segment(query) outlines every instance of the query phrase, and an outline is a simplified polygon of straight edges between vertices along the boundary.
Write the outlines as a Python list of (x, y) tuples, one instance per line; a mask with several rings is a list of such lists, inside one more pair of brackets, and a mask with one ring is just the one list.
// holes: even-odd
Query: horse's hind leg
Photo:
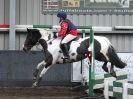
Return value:
[(107, 62), (104, 62), (103, 66), (102, 67), (105, 72), (109, 72), (107, 66)]
[[(112, 63), (110, 69), (110, 73), (113, 77), (117, 77), (116, 74), (116, 72), (114, 70), (114, 65)], [(109, 72), (108, 68), (107, 67), (107, 62), (105, 62), (102, 67), (105, 72)]]
[(47, 62), (43, 61), (39, 63), (33, 73), (33, 81), (36, 81), (38, 75), (41, 68), (47, 64), (45, 63)]
[(112, 76), (117, 78), (116, 73), (114, 70), (114, 66), (115, 65), (111, 64), (110, 73)]
[(32, 87), (38, 87), (40, 82), (42, 79), (42, 77), (50, 67), (51, 66), (47, 67), (44, 67), (41, 72), (39, 76), (38, 76), (36, 80), (33, 84)]

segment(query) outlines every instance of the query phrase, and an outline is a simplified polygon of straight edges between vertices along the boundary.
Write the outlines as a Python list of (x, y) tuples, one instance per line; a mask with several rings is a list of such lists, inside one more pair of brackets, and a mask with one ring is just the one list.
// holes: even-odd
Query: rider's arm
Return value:
[(57, 34), (58, 37), (65, 36), (66, 32), (67, 32), (68, 24), (67, 22), (63, 22), (62, 24), (61, 22), (61, 29), (60, 30)]

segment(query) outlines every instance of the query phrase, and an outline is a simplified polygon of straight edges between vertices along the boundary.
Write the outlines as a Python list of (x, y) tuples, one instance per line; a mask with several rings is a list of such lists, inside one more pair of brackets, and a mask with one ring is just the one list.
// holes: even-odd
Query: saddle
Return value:
[[(69, 52), (70, 46), (72, 41), (77, 41), (81, 38), (80, 37), (76, 37), (76, 38), (67, 43), (68, 49)], [(50, 41), (49, 44), (52, 44), (52, 41)], [(63, 38), (62, 37), (62, 39), (63, 39)], [(60, 45), (61, 45), (61, 44), (60, 43)]]
[(73, 42), (71, 41), (78, 41), (80, 37), (76, 37), (76, 38), (72, 40), (67, 43), (68, 48), (68, 52), (69, 51), (71, 43)]
[(60, 42), (60, 47), (62, 50), (64, 57), (64, 59), (62, 56), (63, 62), (63, 63), (70, 62), (71, 62), (70, 59), (69, 53), (70, 47), (71, 42), (74, 41), (78, 40), (79, 38), (77, 36), (76, 38), (70, 41), (66, 44), (61, 44)]

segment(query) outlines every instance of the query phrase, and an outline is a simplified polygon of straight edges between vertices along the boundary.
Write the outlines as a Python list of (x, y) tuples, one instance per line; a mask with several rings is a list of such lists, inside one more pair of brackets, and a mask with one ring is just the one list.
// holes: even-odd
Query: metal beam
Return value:
[(16, 0), (10, 0), (10, 24), (9, 37), (9, 50), (15, 50), (15, 28), (16, 20), (15, 22), (16, 16)]

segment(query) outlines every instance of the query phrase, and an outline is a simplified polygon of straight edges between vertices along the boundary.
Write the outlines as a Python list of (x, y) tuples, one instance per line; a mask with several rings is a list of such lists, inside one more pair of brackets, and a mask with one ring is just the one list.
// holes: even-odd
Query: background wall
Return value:
[[(35, 24), (42, 25), (42, 24), (49, 25), (56, 25), (58, 24), (58, 20), (55, 14), (42, 14), (42, 4), (41, 6), (42, 1), (40, 0), (16, 0), (16, 24), (25, 25)], [(68, 15), (68, 18), (72, 20), (76, 25), (80, 25), (80, 26), (84, 25), (88, 26), (92, 25), (93, 26), (109, 26), (113, 27), (117, 25), (127, 26), (125, 25), (132, 26), (133, 24), (133, 15), (131, 14), (124, 15), (110, 14), (95, 14), (93, 15)], [(125, 34), (112, 34), (113, 32), (110, 34), (109, 33), (101, 34), (107, 36), (111, 41), (114, 46), (118, 52), (124, 52), (133, 51), (133, 45), (131, 44), (133, 40), (133, 34), (128, 35), (126, 31), (125, 30)], [(4, 24), (2, 23), (8, 24), (9, 22), (9, 1), (11, 0), (0, 0), (0, 24)], [(0, 50), (8, 50), (9, 48), (9, 36), (7, 32), (0, 32)], [(22, 32), (17, 32), (16, 35), (16, 50), (21, 50), (26, 36), (26, 33)], [(35, 47), (34, 49), (36, 49)]]
[[(53, 25), (58, 24), (58, 22), (57, 18), (55, 14), (47, 14), (43, 15), (42, 13), (42, 9), (41, 0), (16, 0), (16, 24), (24, 24), (22, 25), (31, 24), (38, 24)], [(104, 14), (86, 15), (80, 15), (76, 14), (78, 15), (68, 15), (68, 18), (72, 20), (76, 25), (84, 25), (101, 26), (110, 26), (121, 25), (125, 26), (128, 25), (132, 26), (133, 24), (133, 17), (132, 13), (131, 15), (126, 14), (128, 15), (109, 14)], [(0, 24), (7, 23), (9, 23), (9, 1), (11, 0), (0, 0)]]
[[(20, 87), (25, 86), (25, 87), (30, 86), (31, 88), (32, 82), (32, 75), (34, 70), (38, 63), (42, 61), (44, 58), (43, 53), (41, 52), (34, 51), (29, 53), (25, 53), (21, 51), (0, 51), (0, 60), (3, 60), (1, 61), (0, 62), (0, 86), (22, 86)], [(71, 66), (70, 64), (67, 64), (63, 65), (54, 65), (51, 69), (50, 67), (49, 72), (46, 73), (45, 77), (43, 77), (43, 82), (42, 80), (41, 84), (46, 85), (70, 85), (71, 79)]]

